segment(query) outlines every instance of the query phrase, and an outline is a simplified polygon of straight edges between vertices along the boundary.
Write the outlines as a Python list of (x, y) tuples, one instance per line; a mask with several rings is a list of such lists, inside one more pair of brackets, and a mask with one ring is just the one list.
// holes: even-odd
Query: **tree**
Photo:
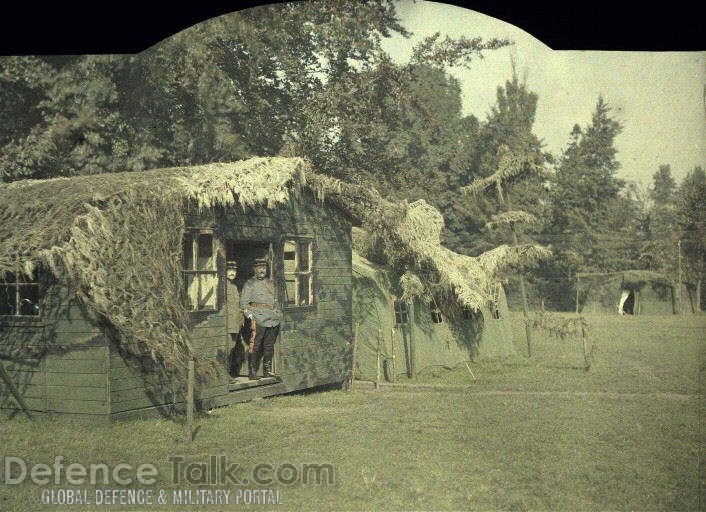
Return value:
[(676, 187), (676, 182), (672, 176), (670, 164), (660, 165), (658, 170), (653, 176), (653, 187), (650, 193), (652, 199), (657, 206), (664, 206), (670, 204), (673, 198)]
[(671, 173), (671, 166), (662, 164), (653, 176), (653, 185), (650, 191), (651, 205), (646, 208), (645, 223), (643, 230), (645, 234), (645, 239), (641, 253), (641, 258), (647, 269), (662, 273), (676, 281), (677, 272), (675, 252), (680, 235), (677, 223), (675, 202), (676, 183)]
[[(363, 3), (347, 0), (295, 2), (253, 8), (218, 17), (185, 30), (137, 56), (85, 56), (56, 63), (42, 57), (0, 64), (0, 80), (11, 85), (0, 94), (0, 112), (10, 112), (18, 94), (25, 98), (23, 107), (32, 116), (25, 116), (17, 129), (0, 133), (3, 144), (0, 160), (3, 180), (141, 169), (163, 165), (184, 165), (278, 153), (288, 138), (304, 137), (317, 127), (307, 124), (306, 109), (328, 81), (349, 69), (374, 61), (381, 54), (380, 40), (394, 31), (406, 35), (395, 16), (394, 4), (388, 0), (375, 0)], [(38, 70), (53, 68), (44, 79)]]
[(695, 288), (697, 310), (703, 310), (702, 299), (702, 287), (706, 265), (706, 174), (701, 167), (697, 167), (686, 176), (680, 185), (676, 195), (677, 199), (676, 216), (682, 242), (681, 246), (684, 258), (684, 280)]
[(629, 243), (631, 255), (616, 250), (634, 227), (635, 204), (629, 190), (621, 195), (625, 182), (615, 177), (620, 165), (616, 158), (617, 151), (613, 143), (623, 127), (609, 116), (610, 107), (600, 96), (590, 124), (584, 128), (575, 125), (570, 135), (570, 141), (558, 160), (551, 184), (549, 221), (546, 225), (542, 236), (552, 247), (555, 257), (539, 270), (545, 281), (547, 295), (552, 306), (562, 309), (572, 309), (575, 302), (575, 290), (566, 283), (575, 284), (575, 274), (580, 271), (599, 271), (624, 270), (624, 266), (637, 257), (637, 246), (634, 240)]
[[(513, 249), (517, 249), (520, 245), (516, 225), (526, 223), (530, 223), (536, 220), (532, 215), (522, 211), (513, 210), (510, 198), (510, 191), (513, 185), (522, 180), (535, 175), (543, 175), (542, 163), (537, 162), (536, 155), (530, 152), (521, 153), (513, 150), (506, 146), (500, 146), (498, 153), (498, 167), (495, 173), (485, 178), (477, 179), (464, 189), (466, 193), (474, 195), (493, 189), (496, 193), (502, 211), (493, 217), (493, 224), (509, 227)], [(528, 305), (524, 277), (519, 272), (519, 278), (528, 354), (531, 358), (531, 334), (528, 315)]]
[(603, 98), (599, 97), (591, 124), (583, 130), (576, 124), (572, 130), (569, 145), (561, 157), (555, 174), (552, 192), (553, 207), (552, 216), (553, 223), (560, 229), (566, 229), (570, 227), (572, 217), (579, 216), (587, 223), (594, 224), (600, 220), (609, 202), (617, 197), (625, 182), (615, 177), (620, 165), (616, 158), (617, 151), (614, 146), (615, 139), (622, 130), (621, 124), (609, 117), (610, 108)]

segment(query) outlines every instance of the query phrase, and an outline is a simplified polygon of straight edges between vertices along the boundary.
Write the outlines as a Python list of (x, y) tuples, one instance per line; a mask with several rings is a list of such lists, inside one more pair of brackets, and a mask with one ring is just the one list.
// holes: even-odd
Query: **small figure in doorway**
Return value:
[(272, 365), (274, 353), (274, 346), (279, 332), (282, 315), (277, 303), (275, 284), (271, 279), (266, 277), (268, 264), (267, 258), (257, 258), (253, 266), (254, 276), (244, 284), (240, 300), (241, 308), (246, 316), (250, 319), (252, 332), (248, 346), (249, 378), (253, 380), (257, 378), (256, 373), (260, 357), (263, 359), (263, 376), (268, 377), (276, 377)]
[(237, 263), (234, 261), (228, 261), (226, 267), (226, 294), (227, 328), (234, 346), (233, 351), (233, 357), (231, 369), (233, 376), (239, 376), (245, 354), (245, 350), (242, 343), (241, 331), (244, 323), (244, 316), (240, 304), (240, 294), (236, 285), (237, 271)]

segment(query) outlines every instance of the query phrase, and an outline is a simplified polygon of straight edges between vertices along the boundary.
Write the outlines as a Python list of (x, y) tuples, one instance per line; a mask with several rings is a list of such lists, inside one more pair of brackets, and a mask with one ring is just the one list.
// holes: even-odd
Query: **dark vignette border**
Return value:
[[(0, 13), (0, 55), (52, 55), (115, 53), (137, 53), (173, 34), (206, 19), (239, 9), (270, 3), (260, 0), (243, 1), (229, 5), (214, 5), (201, 2), (187, 8), (176, 5), (154, 5), (133, 0), (125, 0), (120, 2), (45, 6), (34, 2), (13, 2), (5, 4)], [(474, 1), (448, 0), (443, 3), (466, 7), (503, 20), (521, 28), (554, 49), (662, 51), (698, 51), (706, 49), (697, 3), (673, 2), (650, 5), (644, 2), (638, 7), (613, 0), (584, 0), (556, 3), (545, 0), (519, 3), (482, 0)]]

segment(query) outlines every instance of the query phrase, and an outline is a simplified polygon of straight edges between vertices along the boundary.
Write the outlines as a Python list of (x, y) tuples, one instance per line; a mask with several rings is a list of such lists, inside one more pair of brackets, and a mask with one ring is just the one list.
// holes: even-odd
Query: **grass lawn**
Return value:
[(513, 313), (513, 337), (517, 355), (503, 360), (480, 361), (471, 366), (476, 381), (462, 364), (452, 371), (434, 367), (421, 369), (415, 382), (443, 384), (472, 384), (479, 390), (573, 391), (631, 393), (668, 393), (703, 394), (703, 366), (706, 361), (706, 316), (606, 317), (585, 315), (589, 323), (588, 342), (597, 344), (594, 362), (589, 372), (581, 371), (583, 360), (580, 339), (568, 338), (562, 340), (542, 335), (540, 331), (533, 331), (532, 358), (528, 360), (524, 327), (519, 314)]
[[(573, 367), (581, 363), (579, 348), (566, 341), (537, 338), (533, 360), (518, 356), (505, 362), (484, 362), (471, 366), (478, 379), (474, 384), (467, 370), (424, 372), (416, 382), (474, 385), (469, 391), (375, 391), (357, 388), (350, 392), (335, 391), (278, 397), (220, 409), (197, 420), (199, 429), (193, 443), (184, 443), (182, 426), (169, 420), (141, 421), (90, 428), (68, 423), (29, 422), (19, 417), (1, 424), (0, 456), (21, 455), (29, 463), (52, 463), (54, 455), (63, 455), (67, 462), (157, 464), (160, 480), (152, 487), (171, 489), (172, 468), (167, 458), (182, 454), (187, 461), (208, 462), (208, 455), (227, 454), (229, 461), (241, 464), (236, 475), (247, 477), (255, 464), (331, 463), (335, 469), (334, 485), (275, 484), (268, 486), (280, 489), (283, 505), (265, 508), (284, 510), (422, 510), (700, 510), (700, 459), (703, 455), (702, 396), (704, 318), (690, 321), (688, 330), (672, 318), (627, 323), (612, 319), (591, 322), (599, 347), (594, 367), (587, 373)], [(40, 504), (41, 487), (26, 483), (0, 488), (0, 510), (53, 509)], [(590, 393), (523, 394), (516, 391), (577, 391)], [(209, 509), (226, 510), (262, 507), (231, 504)], [(506, 394), (472, 393), (478, 391), (514, 391)], [(177, 510), (209, 508), (193, 506)], [(518, 336), (518, 348), (525, 342)]]

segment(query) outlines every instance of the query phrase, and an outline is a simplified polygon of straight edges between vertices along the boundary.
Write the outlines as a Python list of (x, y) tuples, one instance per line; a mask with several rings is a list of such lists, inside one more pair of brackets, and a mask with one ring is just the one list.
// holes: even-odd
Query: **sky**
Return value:
[(706, 167), (706, 52), (656, 52), (556, 51), (521, 29), (505, 22), (465, 8), (434, 2), (403, 0), (396, 5), (402, 25), (415, 34), (409, 39), (397, 36), (384, 42), (384, 47), (399, 63), (408, 61), (414, 43), (438, 31), (443, 35), (491, 38), (496, 37), (512, 39), (515, 45), (487, 53), (484, 59), (473, 61), (470, 70), (458, 67), (447, 70), (461, 81), (464, 113), (485, 119), (495, 101), (497, 87), (510, 78), (514, 58), (519, 76), (525, 78), (529, 89), (539, 95), (534, 132), (556, 156), (566, 146), (573, 125), (588, 126), (600, 94), (612, 109), (610, 116), (625, 126), (615, 142), (621, 167), (618, 176), (648, 186), (660, 164), (670, 164), (673, 176), (679, 181), (697, 165)]

